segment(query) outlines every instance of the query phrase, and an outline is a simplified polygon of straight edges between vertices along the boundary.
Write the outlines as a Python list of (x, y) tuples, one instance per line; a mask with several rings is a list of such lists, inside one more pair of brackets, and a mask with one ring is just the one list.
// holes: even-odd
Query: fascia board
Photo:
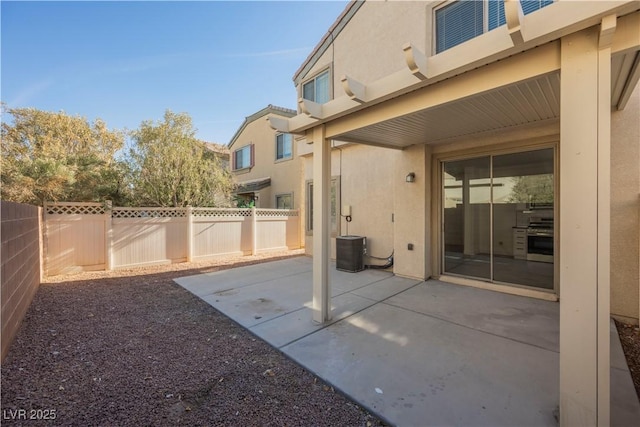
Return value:
[[(304, 114), (300, 114), (290, 119), (289, 128), (292, 133), (301, 133), (320, 124), (339, 118), (360, 110), (466, 72), (478, 68), (558, 39), (567, 34), (599, 24), (603, 16), (614, 13), (621, 15), (630, 14), (640, 8), (640, 1), (581, 1), (561, 0), (524, 17), (521, 30), (525, 41), (522, 45), (514, 46), (507, 26), (502, 26), (439, 54), (427, 58), (428, 80), (420, 80), (406, 68), (366, 85), (368, 102), (362, 104), (345, 95), (334, 99), (322, 105), (322, 118), (315, 119)], [(637, 12), (630, 16), (621, 18), (617, 29), (612, 52), (618, 51), (624, 48), (632, 49), (640, 35), (637, 31), (639, 18)], [(634, 28), (637, 32), (624, 39), (617, 34), (621, 31), (631, 32)], [(629, 20), (628, 25), (622, 23)]]

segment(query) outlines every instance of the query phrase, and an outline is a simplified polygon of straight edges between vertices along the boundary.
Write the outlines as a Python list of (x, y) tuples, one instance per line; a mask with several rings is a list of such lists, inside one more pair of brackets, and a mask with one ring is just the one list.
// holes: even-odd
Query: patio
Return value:
[[(398, 277), (386, 271), (367, 270), (357, 273), (344, 273), (331, 268), (332, 321), (324, 325), (313, 324), (311, 315), (312, 275), (312, 258), (298, 257), (280, 261), (176, 279), (177, 283), (228, 316), (364, 406), (394, 425), (558, 425), (553, 413), (558, 406), (559, 322), (559, 304), (450, 284), (432, 280), (424, 282)], [(612, 322), (611, 333), (611, 402), (612, 425), (633, 425), (640, 416), (640, 409), (615, 328)]]

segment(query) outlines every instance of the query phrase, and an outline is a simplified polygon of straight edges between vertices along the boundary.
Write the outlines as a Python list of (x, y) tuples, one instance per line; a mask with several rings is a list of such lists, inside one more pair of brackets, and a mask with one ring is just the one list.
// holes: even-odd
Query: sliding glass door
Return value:
[(490, 256), (490, 243), (491, 239), (490, 220), (491, 179), (490, 172), (491, 157), (478, 158), (444, 163), (444, 268), (445, 272), (451, 272), (486, 279), (491, 279)]
[(488, 281), (516, 284), (553, 290), (554, 276), (554, 153), (552, 148), (511, 154), (487, 156), (446, 162), (442, 166), (443, 198), (443, 272)]

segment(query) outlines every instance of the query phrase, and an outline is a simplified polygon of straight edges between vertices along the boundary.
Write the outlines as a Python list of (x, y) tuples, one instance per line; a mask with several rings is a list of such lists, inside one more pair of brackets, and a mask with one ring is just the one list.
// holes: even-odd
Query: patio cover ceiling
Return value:
[(500, 88), (392, 119), (383, 121), (333, 137), (338, 140), (399, 148), (411, 145), (428, 143), (432, 144), (445, 142), (464, 136), (506, 129), (538, 122), (558, 121), (560, 108), (560, 77), (558, 71), (537, 78)]
[[(560, 69), (528, 79), (517, 82), (391, 119), (385, 120), (343, 133), (336, 133), (330, 138), (343, 141), (396, 148), (402, 148), (417, 144), (438, 144), (476, 135), (484, 135), (525, 126), (554, 125), (559, 126), (560, 108)], [(638, 83), (640, 76), (640, 50), (627, 50), (612, 56), (611, 105), (613, 109), (623, 109)]]
[[(346, 132), (332, 134), (331, 138), (336, 140), (401, 149), (410, 145), (423, 144), (439, 144), (476, 136), (482, 136), (508, 130), (525, 127), (551, 128), (559, 133), (560, 103), (560, 68), (550, 72), (440, 104), (397, 117), (372, 123)], [(640, 51), (633, 49), (621, 51), (611, 57), (611, 109), (623, 110), (640, 78)]]

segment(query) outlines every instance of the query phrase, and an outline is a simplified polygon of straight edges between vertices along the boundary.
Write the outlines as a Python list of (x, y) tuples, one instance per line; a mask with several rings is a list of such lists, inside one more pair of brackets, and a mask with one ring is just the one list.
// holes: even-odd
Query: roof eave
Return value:
[(333, 42), (333, 41), (365, 2), (367, 0), (353, 0), (348, 3), (344, 10), (332, 25), (295, 73), (293, 77), (294, 84), (297, 86), (301, 80), (315, 64)]
[(288, 118), (294, 117), (298, 113), (294, 110), (269, 104), (268, 106), (251, 115), (246, 117), (242, 124), (234, 134), (227, 146), (230, 149), (244, 130), (249, 124), (262, 117), (269, 114), (273, 114)]

